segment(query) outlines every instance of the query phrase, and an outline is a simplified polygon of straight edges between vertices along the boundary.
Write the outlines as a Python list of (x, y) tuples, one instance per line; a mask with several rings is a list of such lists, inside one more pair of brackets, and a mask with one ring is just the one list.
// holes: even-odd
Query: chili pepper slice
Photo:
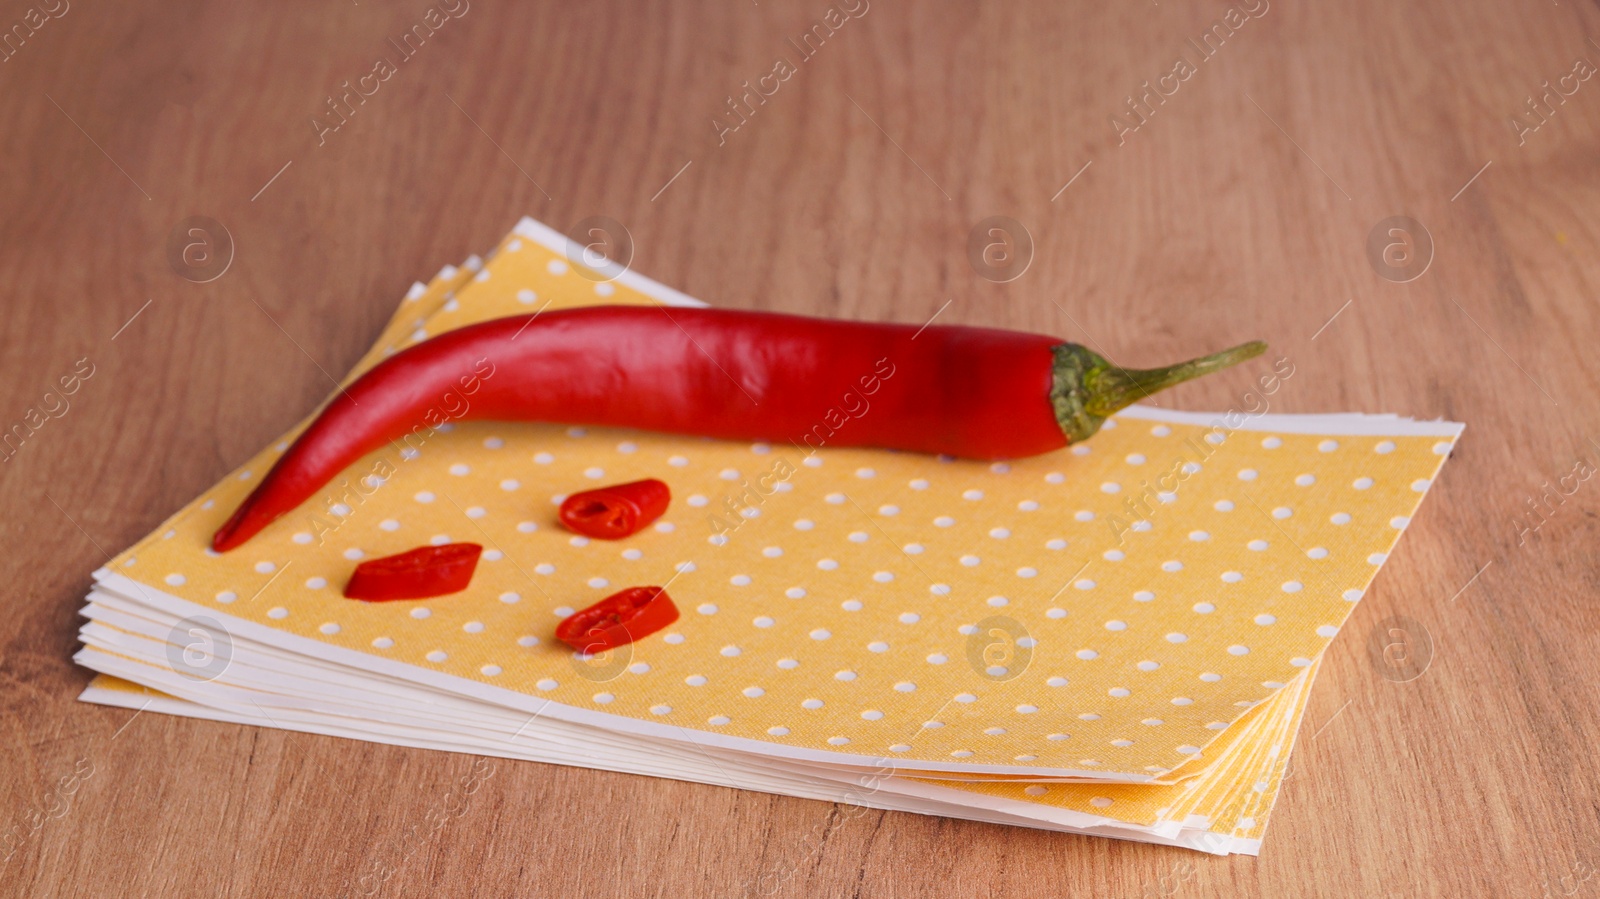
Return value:
[(662, 587), (641, 586), (624, 589), (564, 619), (556, 628), (556, 637), (580, 652), (592, 654), (627, 644), (656, 632), (676, 621), (680, 613)]
[(1255, 342), (1181, 364), (1149, 370), (1124, 370), (1084, 347), (1049, 336), (985, 328), (844, 321), (729, 309), (595, 306), (490, 320), (440, 334), (389, 357), (335, 395), (212, 539), (215, 551), (233, 549), (308, 498), (352, 463), (389, 442), (429, 437), (440, 424), (461, 419), (527, 421), (634, 428), (725, 439), (791, 441), (803, 450), (827, 447), (876, 447), (981, 459), (1016, 458), (1047, 452), (1090, 437), (1112, 413), (1166, 387), (1260, 355), (1266, 344)]
[(658, 479), (646, 479), (576, 493), (564, 500), (559, 509), (559, 518), (566, 527), (577, 533), (594, 538), (612, 540), (621, 539), (638, 532), (659, 518), (666, 510), (670, 502), (670, 487)]
[(357, 566), (344, 590), (344, 597), (368, 601), (382, 601), (429, 598), (460, 592), (469, 585), (482, 550), (481, 545), (470, 543), (452, 543), (438, 546), (423, 546), (401, 553), (363, 562)]

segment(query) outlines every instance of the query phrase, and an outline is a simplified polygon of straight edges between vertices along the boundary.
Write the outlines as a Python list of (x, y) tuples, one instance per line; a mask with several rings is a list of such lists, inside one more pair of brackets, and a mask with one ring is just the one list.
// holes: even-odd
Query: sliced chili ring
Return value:
[(633, 642), (658, 631), (676, 621), (680, 613), (662, 587), (641, 586), (624, 589), (564, 619), (556, 629), (556, 637), (582, 653), (593, 654)]
[(482, 550), (481, 545), (470, 543), (452, 543), (438, 546), (423, 546), (401, 553), (366, 561), (357, 566), (344, 590), (344, 597), (368, 601), (382, 601), (429, 598), (460, 592), (469, 585)]
[(659, 518), (667, 509), (671, 497), (669, 485), (657, 479), (647, 479), (579, 492), (568, 497), (560, 506), (559, 518), (568, 529), (588, 537), (611, 540), (621, 539), (638, 532)]

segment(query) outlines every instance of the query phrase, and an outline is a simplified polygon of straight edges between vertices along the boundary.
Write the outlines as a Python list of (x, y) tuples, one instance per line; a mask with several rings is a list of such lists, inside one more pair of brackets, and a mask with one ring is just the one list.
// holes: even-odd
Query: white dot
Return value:
[(703, 675), (692, 675), (685, 678), (685, 684), (696, 687), (705, 685), (709, 680)]
[(1096, 587), (1096, 582), (1090, 579), (1079, 579), (1073, 584), (1076, 589), (1085, 591), (1093, 589)]
[(1383, 440), (1375, 446), (1374, 451), (1379, 454), (1385, 454), (1392, 453), (1396, 448), (1396, 444), (1390, 440)]
[(802, 598), (807, 595), (807, 591), (803, 588), (799, 587), (792, 587), (785, 590), (785, 595), (789, 598), (795, 599)]
[(972, 555), (963, 555), (959, 560), (962, 565), (968, 567), (974, 567), (980, 564), (981, 560), (979, 557)]
[(822, 559), (817, 562), (817, 567), (822, 570), (835, 570), (839, 567), (839, 563), (835, 560), (829, 559)]
[(1110, 631), (1117, 632), (1123, 631), (1127, 629), (1127, 623), (1120, 620), (1110, 620), (1105, 623), (1105, 628)]
[(165, 581), (168, 585), (175, 586), (180, 586), (187, 582), (183, 574), (173, 573), (166, 576)]
[(1265, 448), (1270, 449), (1276, 449), (1282, 445), (1282, 441), (1279, 437), (1273, 436), (1269, 436), (1261, 441), (1261, 445)]
[(1209, 602), (1198, 602), (1192, 608), (1194, 612), (1201, 614), (1209, 614), (1215, 611), (1215, 605)]
[(1329, 555), (1329, 551), (1325, 548), (1321, 547), (1314, 547), (1307, 551), (1307, 556), (1312, 559), (1321, 559), (1325, 558)]
[(800, 663), (797, 660), (789, 658), (781, 659), (775, 665), (782, 670), (791, 670), (799, 666)]
[(765, 694), (764, 689), (756, 686), (752, 686), (744, 689), (741, 693), (748, 698), (758, 698)]
[(1399, 530), (1404, 529), (1410, 522), (1409, 517), (1403, 516), (1398, 516), (1391, 519), (1390, 524), (1392, 528)]
[(1170, 643), (1178, 644), (1186, 642), (1188, 638), (1185, 634), (1175, 632), (1167, 634), (1165, 638)]
[(728, 716), (722, 715), (715, 715), (708, 718), (708, 723), (714, 726), (722, 726), (728, 724), (731, 720)]
[(1191, 531), (1188, 536), (1191, 541), (1200, 542), (1206, 541), (1210, 539), (1210, 535), (1208, 532), (1201, 530)]
[(1059, 539), (1053, 539), (1046, 542), (1046, 548), (1055, 551), (1063, 550), (1068, 545), (1066, 540)]
[(409, 614), (415, 619), (422, 620), (431, 617), (432, 613), (430, 609), (423, 607), (419, 607), (411, 610)]
[(774, 736), (787, 736), (790, 732), (789, 728), (781, 726), (774, 726), (767, 730), (767, 734)]
[(1341, 513), (1336, 513), (1330, 517), (1330, 521), (1336, 525), (1341, 525), (1348, 524), (1352, 519), (1348, 513), (1340, 512)]
[(1249, 542), (1246, 546), (1253, 551), (1264, 551), (1269, 548), (1269, 544), (1266, 540), (1256, 539)]
[(916, 685), (912, 682), (904, 681), (897, 683), (894, 687), (894, 689), (899, 692), (905, 692), (907, 693), (916, 691)]
[(393, 639), (388, 637), (380, 637), (372, 640), (372, 645), (377, 648), (384, 649), (392, 648), (395, 645)]
[(823, 700), (814, 698), (808, 698), (801, 703), (801, 706), (809, 710), (814, 710), (822, 708), (824, 704)]
[(1137, 601), (1142, 602), (1149, 602), (1155, 599), (1155, 594), (1150, 591), (1138, 591), (1133, 594), (1133, 598)]
[(1291, 580), (1282, 584), (1282, 590), (1287, 593), (1292, 593), (1299, 592), (1304, 586), (1298, 581)]
[(225, 604), (233, 602), (237, 599), (237, 592), (226, 590), (218, 593), (215, 598), (220, 603)]
[(321, 589), (327, 586), (327, 580), (322, 577), (313, 577), (308, 579), (305, 583), (306, 588), (311, 589)]
[(1248, 468), (1239, 470), (1237, 477), (1241, 480), (1246, 481), (1253, 481), (1258, 477), (1258, 473), (1255, 469)]
[(954, 525), (955, 521), (952, 517), (946, 516), (938, 516), (933, 521), (934, 524), (939, 527), (950, 527)]
[(1065, 609), (1057, 608), (1051, 608), (1046, 613), (1046, 617), (1053, 619), (1057, 619), (1064, 618), (1067, 613)]
[(1026, 578), (1031, 578), (1036, 576), (1038, 572), (1035, 568), (1025, 566), (1017, 569), (1016, 573), (1019, 577)]
[(882, 653), (887, 652), (890, 647), (887, 643), (880, 641), (875, 641), (867, 644), (867, 648), (874, 653)]
[(541, 563), (535, 566), (534, 571), (539, 574), (544, 575), (548, 575), (553, 574), (556, 570), (554, 565), (547, 563)]
[(1017, 508), (1022, 511), (1034, 511), (1039, 508), (1039, 504), (1032, 500), (1026, 500), (1019, 502)]
[(1214, 508), (1219, 511), (1226, 512), (1232, 511), (1234, 508), (1234, 504), (1228, 500), (1221, 500), (1214, 503)]
[(1264, 626), (1269, 626), (1275, 624), (1277, 620), (1275, 616), (1263, 613), (1255, 616), (1254, 620), (1257, 625)]
[(283, 607), (274, 607), (267, 613), (269, 618), (278, 619), (282, 619), (287, 617), (289, 613), (287, 609)]
[(697, 606), (697, 613), (704, 615), (714, 615), (719, 611), (719, 607), (717, 605), (709, 603), (705, 603)]
[(1352, 484), (1353, 488), (1359, 490), (1366, 490), (1373, 486), (1374, 482), (1372, 478), (1368, 477), (1362, 477), (1357, 479)]
[(1236, 644), (1228, 647), (1229, 654), (1236, 656), (1242, 656), (1249, 653), (1249, 648), (1243, 645)]
[(1066, 686), (1069, 682), (1067, 678), (1058, 676), (1049, 678), (1046, 682), (1049, 687), (1059, 687)]
[(1084, 649), (1077, 651), (1076, 656), (1079, 660), (1089, 661), (1098, 658), (1098, 654), (1096, 651), (1089, 649)]
[(1100, 488), (1103, 493), (1114, 494), (1120, 492), (1121, 486), (1114, 482), (1103, 482)]
[(863, 608), (863, 604), (859, 600), (855, 600), (847, 600), (841, 603), (841, 609), (852, 612), (859, 611)]
[(415, 501), (426, 504), (434, 501), (435, 495), (429, 491), (420, 491), (414, 495)]
[(830, 631), (818, 628), (810, 632), (809, 636), (814, 640), (820, 641), (829, 639), (832, 636)]
[(856, 475), (857, 477), (863, 479), (870, 479), (875, 477), (876, 473), (874, 469), (867, 467), (857, 468)]
[(1221, 574), (1221, 579), (1227, 583), (1237, 583), (1243, 579), (1242, 573), (1235, 571), (1228, 571)]
[(1367, 561), (1371, 564), (1376, 566), (1382, 564), (1386, 559), (1386, 553), (1374, 553), (1368, 557)]
[(1293, 512), (1291, 508), (1287, 507), (1276, 507), (1272, 512), (1272, 516), (1277, 519), (1286, 519), (1292, 516)]
[(1031, 714), (1036, 712), (1039, 710), (1036, 706), (1029, 704), (1022, 704), (1015, 707), (1015, 711), (1021, 714)]
[(1181, 561), (1175, 560), (1169, 560), (1162, 563), (1161, 568), (1162, 570), (1170, 573), (1182, 570), (1184, 566)]
[(1317, 635), (1326, 639), (1336, 636), (1338, 632), (1338, 627), (1330, 625), (1318, 626), (1316, 630)]

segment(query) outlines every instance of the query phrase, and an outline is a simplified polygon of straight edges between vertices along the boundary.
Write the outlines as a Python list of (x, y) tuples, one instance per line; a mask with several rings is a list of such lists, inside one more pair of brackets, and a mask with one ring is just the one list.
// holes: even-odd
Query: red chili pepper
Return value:
[(423, 546), (402, 553), (366, 561), (357, 566), (344, 590), (344, 597), (369, 601), (381, 601), (430, 598), (463, 591), (469, 585), (482, 550), (481, 545), (470, 543), (452, 543), (438, 546)]
[[(624, 306), (597, 306), (487, 321), (442, 334), (391, 356), (335, 395), (212, 540), (216, 551), (232, 549), (309, 497), (347, 466), (390, 441), (431, 434), (443, 403), (453, 417), (629, 427), (726, 439), (790, 441), (803, 450), (825, 446), (871, 446), (983, 459), (1030, 456), (1091, 436), (1108, 415), (1158, 390), (1257, 355), (1266, 348), (1260, 341), (1170, 367), (1150, 370), (1123, 370), (1083, 347), (1048, 336), (981, 328), (840, 321), (737, 310)], [(459, 385), (473, 397), (469, 405), (455, 395)]]
[(670, 502), (670, 488), (663, 482), (653, 478), (576, 493), (568, 497), (559, 507), (559, 518), (565, 526), (577, 533), (594, 538), (612, 540), (625, 538), (648, 526), (664, 513)]
[(679, 619), (678, 609), (662, 588), (651, 586), (626, 588), (564, 619), (556, 629), (556, 637), (579, 651), (587, 654), (599, 652), (630, 643), (662, 629)]

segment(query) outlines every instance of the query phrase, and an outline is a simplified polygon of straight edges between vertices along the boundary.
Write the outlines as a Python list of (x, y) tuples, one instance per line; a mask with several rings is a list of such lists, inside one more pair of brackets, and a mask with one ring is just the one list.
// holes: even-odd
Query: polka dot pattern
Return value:
[[(380, 458), (406, 475), (352, 504), (329, 540), (301, 540), (315, 530), (301, 514), (286, 515), (243, 550), (206, 559), (205, 540), (254, 483), (229, 477), (179, 515), (171, 540), (154, 535), (129, 551), (118, 569), (181, 598), (307, 638), (629, 719), (659, 720), (808, 749), (916, 759), (1144, 775), (1181, 765), (1217, 737), (1207, 724), (1239, 722), (1274, 693), (1264, 683), (1291, 684), (1318, 657), (1414, 515), (1445, 457), (1441, 437), (1262, 434), (1252, 439), (1206, 441), (1207, 427), (1124, 417), (1073, 450), (996, 464), (840, 449), (801, 458), (790, 446), (709, 442), (633, 432), (501, 423), (460, 423), (410, 459), (381, 452), (353, 467), (368, 472)], [(598, 685), (573, 672), (571, 653), (551, 635), (559, 617), (625, 584), (668, 581), (684, 615), (663, 637), (636, 643), (631, 656), (644, 672)], [(442, 535), (477, 540), (491, 550), (466, 593), (428, 601), (353, 605), (338, 594), (356, 560), (402, 551)], [(597, 301), (592, 283), (532, 245), (496, 256), (423, 329), (430, 334), (526, 309), (529, 295), (558, 309)], [(568, 539), (547, 499), (594, 484), (663, 476), (678, 498), (660, 523), (626, 545)], [(985, 649), (979, 622), (1003, 614), (1040, 648), (1018, 673), (1000, 681), (969, 658)], [(789, 475), (733, 526), (724, 500), (781, 462)], [(367, 365), (414, 339), (404, 329), (362, 362)], [(244, 471), (265, 471), (282, 451), (273, 447), (247, 462)], [(649, 300), (619, 282), (607, 302), (641, 303)], [(1103, 791), (1088, 808), (1118, 808), (1121, 799)], [(936, 712), (947, 726), (922, 726)]]

